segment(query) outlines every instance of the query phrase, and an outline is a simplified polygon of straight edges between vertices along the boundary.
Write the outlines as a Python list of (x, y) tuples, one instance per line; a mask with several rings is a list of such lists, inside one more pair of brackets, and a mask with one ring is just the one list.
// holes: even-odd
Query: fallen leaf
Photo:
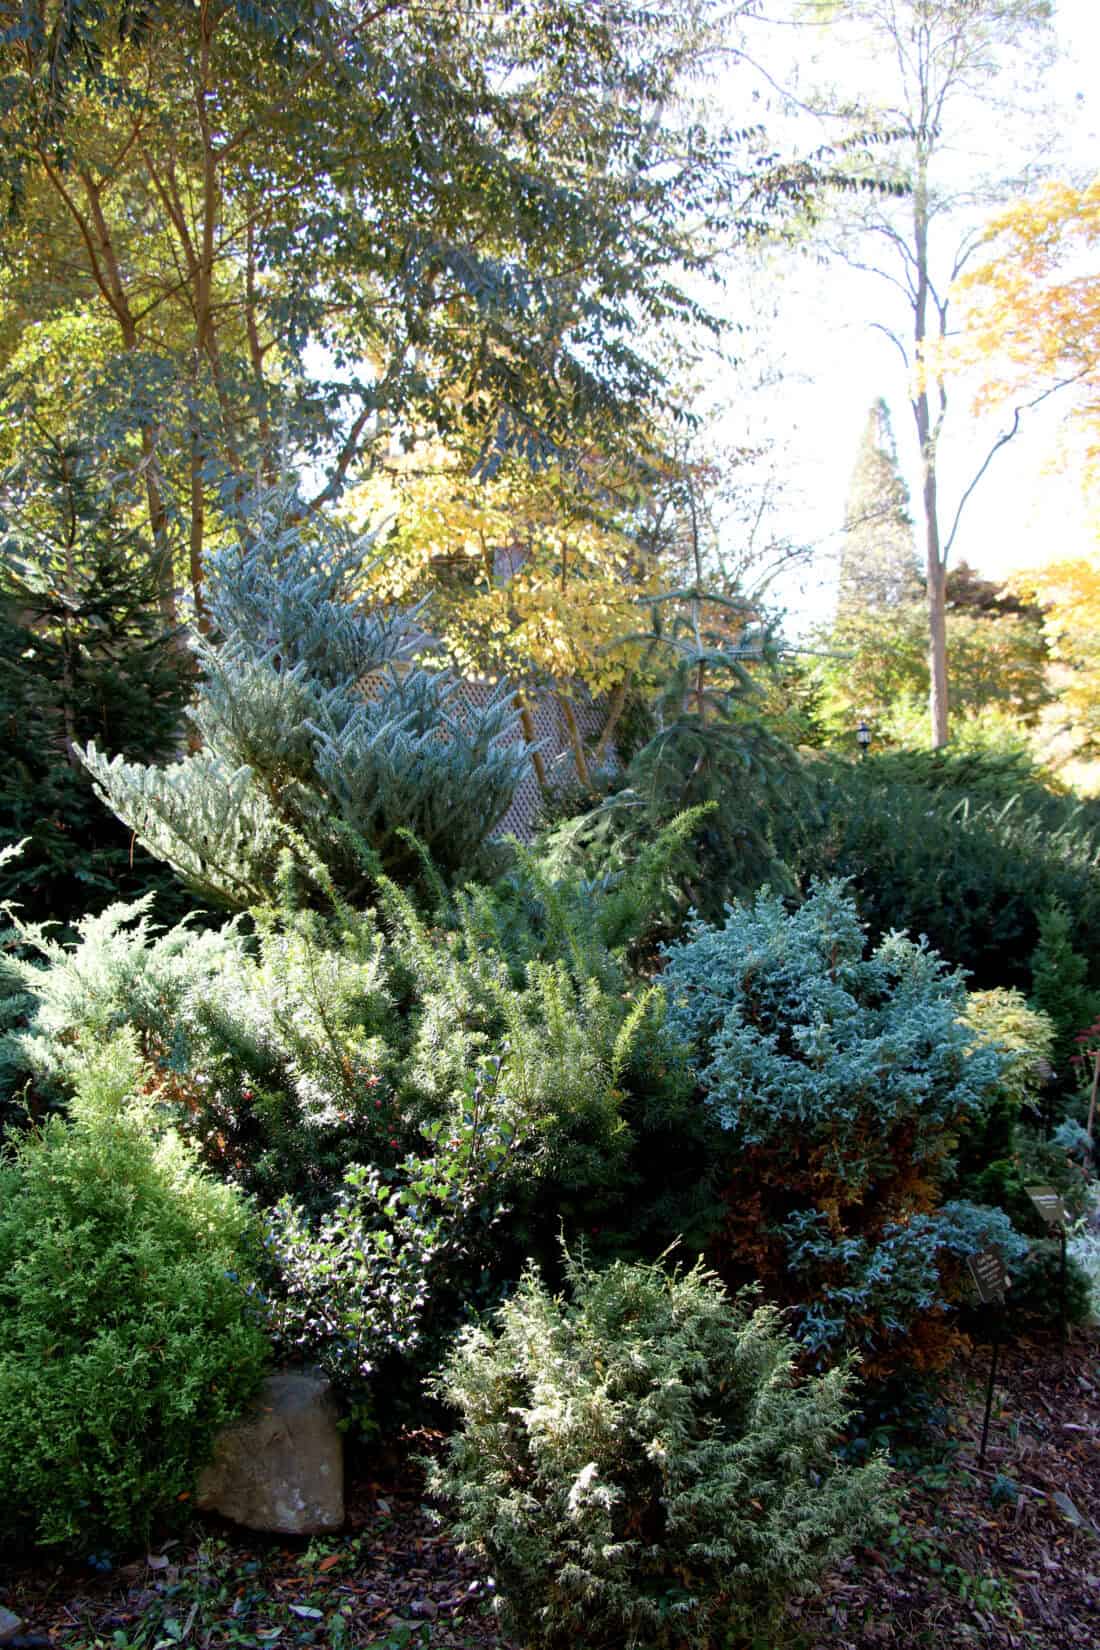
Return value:
[(1050, 1499), (1073, 1525), (1080, 1527), (1086, 1522), (1070, 1497), (1061, 1491), (1053, 1491)]

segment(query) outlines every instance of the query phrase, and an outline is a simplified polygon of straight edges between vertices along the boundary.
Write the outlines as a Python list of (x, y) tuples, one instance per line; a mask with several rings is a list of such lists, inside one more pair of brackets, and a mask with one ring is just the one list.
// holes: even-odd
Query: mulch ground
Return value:
[[(1100, 1650), (1100, 1335), (1076, 1336), (1062, 1364), (1057, 1344), (1022, 1341), (1003, 1356), (986, 1463), (977, 1465), (988, 1354), (983, 1347), (947, 1383), (952, 1418), (940, 1464), (907, 1473), (904, 1513), (880, 1550), (859, 1552), (794, 1609), (778, 1650), (870, 1650), (977, 1645), (1002, 1650)], [(369, 1469), (352, 1490), (346, 1533), (309, 1542), (269, 1541), (210, 1525), (105, 1574), (58, 1562), (23, 1567), (0, 1561), (0, 1600), (26, 1620), (14, 1650), (169, 1650), (180, 1644), (199, 1650), (290, 1650), (306, 1646), (335, 1650), (509, 1650), (492, 1616), (492, 1581), (473, 1560), (461, 1557), (433, 1522), (409, 1457), (432, 1443), (420, 1435), (401, 1459)]]

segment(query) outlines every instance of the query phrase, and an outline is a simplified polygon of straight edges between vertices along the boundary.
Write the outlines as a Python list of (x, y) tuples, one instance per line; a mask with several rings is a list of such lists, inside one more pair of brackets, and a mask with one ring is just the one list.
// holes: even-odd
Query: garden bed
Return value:
[[(1005, 1350), (985, 1467), (977, 1467), (987, 1353), (980, 1347), (951, 1376), (952, 1418), (931, 1463), (908, 1468), (905, 1512), (881, 1550), (858, 1552), (793, 1612), (785, 1650), (870, 1650), (874, 1647), (983, 1645), (988, 1650), (1092, 1650), (1100, 1638), (1100, 1538), (1094, 1520), (1100, 1504), (1100, 1333), (1076, 1335), (1062, 1364), (1056, 1342), (1023, 1341)], [(492, 1580), (470, 1559), (459, 1555), (425, 1509), (414, 1458), (437, 1441), (417, 1433), (386, 1461), (370, 1462), (353, 1487), (346, 1534), (309, 1541), (266, 1540), (210, 1525), (106, 1573), (59, 1563), (0, 1568), (1, 1597), (26, 1620), (22, 1644), (90, 1650), (164, 1650), (177, 1643), (205, 1650), (319, 1649), (506, 1650), (491, 1610)]]

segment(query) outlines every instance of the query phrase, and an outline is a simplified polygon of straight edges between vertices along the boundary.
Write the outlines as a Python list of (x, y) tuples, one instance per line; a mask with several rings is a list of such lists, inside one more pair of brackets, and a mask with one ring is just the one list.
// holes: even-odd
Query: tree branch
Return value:
[(1087, 374), (1088, 368), (1082, 368), (1079, 372), (1056, 382), (1030, 400), (1015, 407), (1011, 427), (1002, 433), (992, 445), (985, 459), (961, 497), (953, 519), (952, 526), (943, 547), (942, 560), (945, 565), (955, 539), (964, 507), (987, 471), (994, 456), (1019, 432), (1021, 415), (1033, 409), (1058, 391), (1078, 381)]

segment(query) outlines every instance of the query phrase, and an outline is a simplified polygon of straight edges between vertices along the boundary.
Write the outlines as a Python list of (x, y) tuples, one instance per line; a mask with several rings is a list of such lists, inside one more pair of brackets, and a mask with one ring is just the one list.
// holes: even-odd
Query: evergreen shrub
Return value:
[(211, 1449), (215, 1431), (241, 1411), (259, 1383), (269, 1350), (244, 1291), (253, 1239), (252, 1218), (238, 1194), (205, 1175), (176, 1135), (156, 1131), (151, 1104), (140, 1096), (147, 1080), (131, 1038), (121, 1035), (81, 1064), (69, 1122), (54, 1117), (0, 1160), (0, 1533), (51, 1543), (124, 1547), (147, 1538), (153, 1518), (179, 1511)]
[(1100, 928), (1100, 831), (1094, 806), (1043, 791), (1041, 807), (1023, 789), (1004, 799), (912, 782), (911, 776), (895, 777), (890, 758), (874, 757), (856, 764), (835, 759), (812, 763), (801, 804), (772, 821), (776, 850), (807, 888), (821, 878), (848, 877), (874, 938), (900, 928), (925, 937), (938, 953), (969, 972), (976, 987), (1013, 986), (1027, 991), (1032, 984), (1029, 961), (1040, 938), (1040, 917), (1052, 900), (1060, 900), (1070, 915), (1070, 944), (1087, 960), (1090, 982), (1100, 986), (1100, 956), (1092, 937)]
[(1002, 1056), (1001, 1072), (994, 1094), (984, 1111), (961, 1130), (953, 1183), (966, 1195), (1007, 1208), (1001, 1196), (989, 1194), (996, 1181), (997, 1165), (1006, 1166), (1038, 1120), (1042, 1097), (1054, 1072), (1049, 1062), (1056, 1032), (1048, 1016), (1029, 1007), (1022, 993), (1011, 987), (969, 994), (962, 1020), (980, 1040), (997, 1048)]
[[(436, 889), (440, 904), (428, 915), (383, 875), (380, 910), (356, 912), (336, 899), (328, 915), (290, 905), (254, 910), (251, 933), (235, 920), (218, 933), (157, 932), (144, 906), (117, 908), (83, 924), (75, 942), (61, 942), (23, 926), (20, 942), (37, 957), (10, 963), (8, 1009), (22, 1021), (0, 1043), (7, 1092), (64, 1105), (84, 1029), (101, 1038), (128, 1026), (156, 1080), (158, 1107), (212, 1168), (255, 1196), (270, 1219), (266, 1294), (284, 1353), (324, 1364), (363, 1418), (424, 1366), (471, 1305), (493, 1303), (530, 1255), (556, 1263), (558, 1233), (582, 1234), (595, 1254), (657, 1254), (680, 1232), (702, 1247), (720, 1213), (711, 1171), (716, 1126), (695, 1100), (690, 1072), (664, 1030), (664, 994), (638, 980), (625, 959), (625, 947), (659, 895), (660, 842), (600, 901), (577, 881), (552, 881), (524, 854), (496, 888)], [(477, 1070), (491, 1073), (491, 1116), (475, 1098)]]
[(958, 1130), (986, 1113), (1000, 1080), (1006, 1057), (961, 1023), (967, 999), (961, 977), (925, 946), (893, 933), (869, 951), (850, 891), (837, 882), (822, 885), (790, 916), (779, 898), (764, 892), (750, 905), (731, 908), (721, 928), (695, 921), (683, 942), (668, 948), (663, 979), (669, 995), (669, 1030), (686, 1041), (703, 1100), (725, 1133), (726, 1218), (720, 1252), (732, 1278), (758, 1275), (769, 1293), (793, 1305), (797, 1335), (817, 1358), (832, 1357), (844, 1345), (859, 1347), (876, 1373), (896, 1358), (941, 1362), (951, 1345), (943, 1330), (951, 1284), (968, 1252), (995, 1244), (1014, 1253), (1020, 1246), (1003, 1214), (962, 1203), (941, 1206)]
[(72, 1087), (73, 1063), (81, 1064), (83, 1049), (126, 1029), (134, 1036), (143, 1058), (156, 1068), (164, 1084), (185, 1057), (184, 1035), (190, 1003), (213, 998), (226, 956), (239, 956), (247, 943), (235, 922), (217, 930), (196, 928), (186, 919), (167, 931), (152, 920), (152, 893), (133, 903), (117, 903), (80, 920), (60, 936), (48, 925), (26, 923), (16, 911), (8, 911), (9, 927), (0, 937), (6, 943), (0, 957), (0, 1107), (21, 1099), (34, 1114), (63, 1105)]
[[(974, 1152), (968, 1132), (964, 1138), (951, 1188), (962, 1196), (1003, 1209), (1019, 1232), (1034, 1238), (1042, 1237), (1047, 1230), (1029, 1197), (1027, 1188), (1038, 1185), (1050, 1186), (1061, 1195), (1068, 1212), (1076, 1219), (1086, 1210), (1091, 1182), (1086, 1162), (1087, 1148), (1083, 1131), (1072, 1123), (1063, 1124), (1049, 1140), (1038, 1130), (1022, 1125), (1013, 1125), (1001, 1154), (992, 1156), (989, 1151)], [(977, 1134), (980, 1141), (988, 1132), (983, 1129)]]
[(1011, 988), (996, 988), (988, 991), (974, 991), (967, 994), (963, 1021), (982, 1041), (994, 1044), (1003, 1055), (998, 1082), (1000, 1092), (1017, 1115), (1026, 1108), (1037, 1111), (1043, 1089), (1051, 1074), (1051, 1060), (1056, 1034), (1051, 1017), (1041, 1009), (1030, 1005), (1021, 991)]
[(530, 762), (511, 692), (501, 686), (480, 706), (464, 704), (457, 679), (445, 670), (417, 668), (412, 661), (426, 643), (414, 612), (372, 605), (364, 594), (373, 541), (348, 537), (336, 522), (309, 512), (292, 486), (263, 491), (241, 507), (233, 543), (207, 560), (205, 589), (211, 632), (192, 638), (202, 676), (191, 715), (202, 748), (163, 769), (122, 755), (110, 760), (92, 743), (83, 756), (102, 797), (154, 855), (169, 862), (204, 898), (239, 909), (273, 899), (281, 854), (289, 848), (303, 867), (325, 870), (349, 899), (364, 895), (377, 871), (414, 876), (419, 862), (406, 837), (413, 830), (444, 871), (470, 874)]
[(469, 1083), (468, 1108), (459, 1116), (425, 1126), (419, 1152), (409, 1152), (389, 1173), (359, 1163), (347, 1171), (334, 1201), (317, 1222), (286, 1198), (267, 1216), (265, 1242), (274, 1277), (267, 1303), (269, 1328), (283, 1358), (321, 1367), (338, 1388), (360, 1432), (372, 1432), (379, 1400), (385, 1403), (401, 1388), (406, 1406), (420, 1397), (409, 1376), (438, 1361), (442, 1341), (471, 1310), (492, 1300), (500, 1280), (492, 1243), (515, 1189), (516, 1158), (522, 1155), (514, 1109), (500, 1088), (499, 1059)]
[(887, 1470), (878, 1458), (857, 1469), (841, 1465), (834, 1450), (847, 1416), (848, 1370), (796, 1382), (792, 1375), (794, 1347), (775, 1308), (732, 1302), (715, 1277), (697, 1265), (688, 1271), (618, 1262), (601, 1272), (567, 1257), (568, 1297), (554, 1297), (534, 1270), (496, 1314), (494, 1326), (464, 1330), (438, 1380), (438, 1392), (461, 1414), (462, 1426), (428, 1480), (449, 1511), (454, 1532), (491, 1563), (507, 1628), (527, 1644), (606, 1650), (701, 1650), (715, 1643), (761, 1642), (787, 1599), (873, 1527), (887, 1504)]
[(1089, 988), (1089, 955), (1074, 949), (1073, 938), (1076, 927), (1065, 905), (1053, 898), (1038, 911), (1038, 942), (1030, 960), (1031, 980), (1030, 994), (1035, 1007), (1048, 1015), (1056, 1031), (1050, 1056), (1063, 1089), (1072, 1087), (1072, 1060), (1077, 1051), (1077, 1038), (1100, 1014), (1100, 992)]
[[(1012, 1288), (1008, 1293), (1008, 1307), (1014, 1317), (1022, 1317), (1049, 1326), (1059, 1323), (1061, 1308), (1061, 1256), (1059, 1239), (1044, 1238), (1032, 1242), (1025, 1257), (1012, 1268)], [(1074, 1325), (1088, 1323), (1092, 1314), (1092, 1288), (1088, 1273), (1073, 1252), (1067, 1251), (1065, 1278), (1065, 1310), (1067, 1323)]]
[(645, 912), (646, 891), (626, 881), (601, 905), (577, 885), (526, 880), (517, 873), (500, 890), (468, 889), (429, 919), (386, 878), (384, 911), (258, 909), (250, 936), (232, 922), (219, 932), (157, 931), (144, 905), (114, 908), (81, 925), (75, 942), (58, 941), (24, 924), (16, 933), (29, 958), (6, 960), (0, 1011), (10, 1030), (0, 1041), (0, 1079), (6, 1092), (60, 1105), (69, 1089), (69, 1057), (85, 1030), (100, 1036), (129, 1025), (157, 1076), (161, 1100), (208, 1163), (271, 1205), (287, 1195), (313, 1215), (323, 1209), (353, 1162), (393, 1170), (407, 1152), (423, 1150), (422, 1126), (461, 1118), (468, 1103), (469, 1076), (484, 1059), (500, 1055), (507, 1090), (532, 1144), (512, 1237), (518, 1250), (552, 1248), (558, 1224), (600, 1226), (602, 1240), (659, 1249), (679, 1230), (702, 1236), (713, 1211), (705, 1173), (712, 1127), (693, 1102), (690, 1077), (663, 1033), (663, 995), (639, 985), (608, 933), (620, 939)]

